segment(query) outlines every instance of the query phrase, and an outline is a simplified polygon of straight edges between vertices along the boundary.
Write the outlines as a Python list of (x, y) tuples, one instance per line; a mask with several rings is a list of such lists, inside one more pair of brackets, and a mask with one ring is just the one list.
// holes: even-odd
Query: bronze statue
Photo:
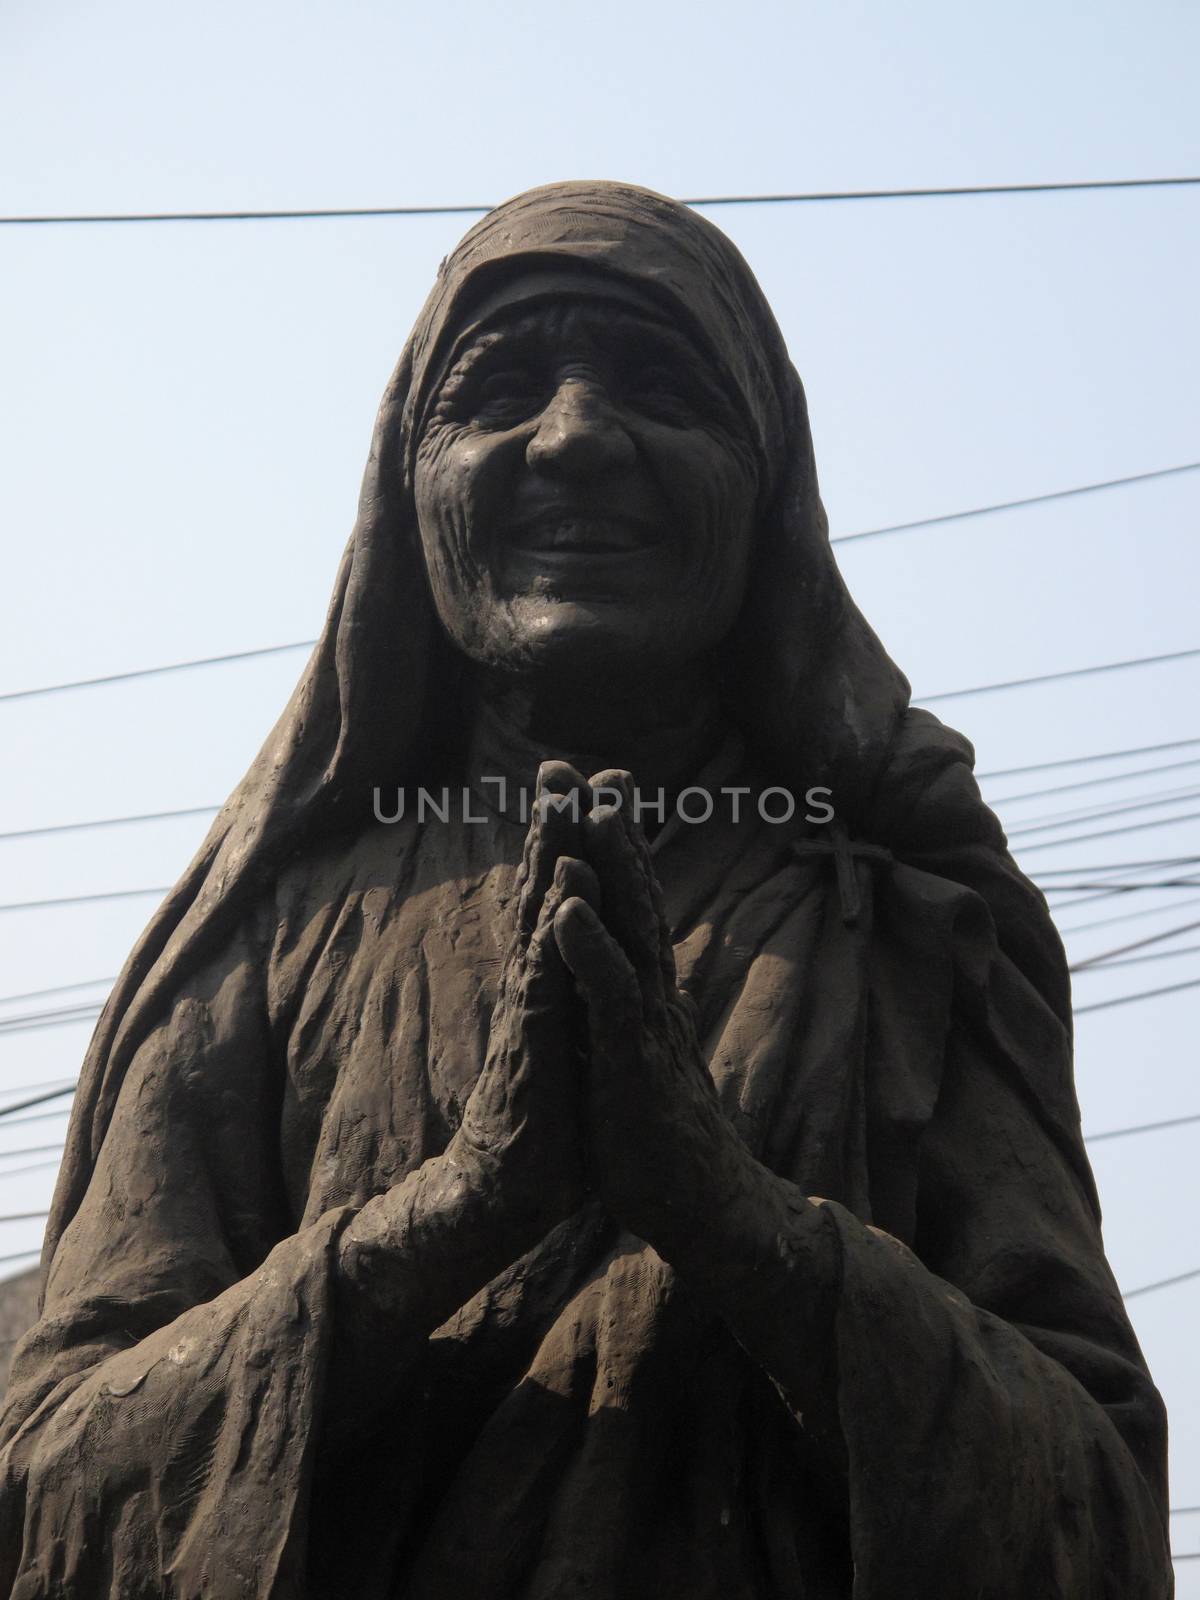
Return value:
[(1163, 1600), (1170, 1592), (1163, 1415), (1106, 1261), (1072, 1081), (1069, 979), (1043, 898), (1016, 868), (972, 778), (970, 745), (922, 711), (845, 591), (831, 557), (801, 387), (762, 292), (729, 240), (688, 208), (634, 187), (587, 182), (533, 190), (488, 214), (445, 262), (383, 401), (358, 512), (321, 640), (273, 734), (131, 956), (90, 1045), (47, 1237), (45, 1308), (17, 1354), (1, 1430), (0, 1591), (19, 1600), (399, 1600), (939, 1600)]

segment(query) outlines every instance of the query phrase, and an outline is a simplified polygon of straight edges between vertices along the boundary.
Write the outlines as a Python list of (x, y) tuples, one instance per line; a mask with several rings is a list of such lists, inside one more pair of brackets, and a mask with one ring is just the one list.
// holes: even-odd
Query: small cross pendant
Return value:
[(821, 854), (832, 857), (835, 866), (844, 924), (849, 927), (856, 924), (861, 912), (861, 895), (854, 858), (889, 861), (893, 858), (888, 850), (865, 842), (851, 840), (842, 824), (835, 821), (828, 825), (832, 838), (808, 837), (793, 842), (792, 849), (798, 856)]

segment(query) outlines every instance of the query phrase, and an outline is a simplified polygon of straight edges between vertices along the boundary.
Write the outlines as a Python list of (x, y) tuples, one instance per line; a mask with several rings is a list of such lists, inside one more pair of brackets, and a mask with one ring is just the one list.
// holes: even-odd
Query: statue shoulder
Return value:
[(1000, 823), (983, 799), (974, 772), (975, 751), (968, 738), (923, 709), (910, 707), (902, 716), (873, 787), (867, 814), (867, 835), (901, 853), (982, 846), (1006, 855), (1006, 842)]

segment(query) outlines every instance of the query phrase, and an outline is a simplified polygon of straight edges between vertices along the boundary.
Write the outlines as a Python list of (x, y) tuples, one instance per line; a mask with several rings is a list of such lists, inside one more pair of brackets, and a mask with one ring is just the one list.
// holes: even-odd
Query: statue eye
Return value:
[(626, 387), (631, 401), (648, 414), (670, 419), (684, 420), (694, 415), (696, 408), (690, 386), (685, 375), (664, 363), (652, 363), (639, 368), (629, 376)]
[(534, 413), (543, 401), (545, 385), (533, 370), (520, 364), (495, 369), (479, 379), (470, 398), (470, 408), (479, 419), (485, 422), (505, 422), (522, 419)]

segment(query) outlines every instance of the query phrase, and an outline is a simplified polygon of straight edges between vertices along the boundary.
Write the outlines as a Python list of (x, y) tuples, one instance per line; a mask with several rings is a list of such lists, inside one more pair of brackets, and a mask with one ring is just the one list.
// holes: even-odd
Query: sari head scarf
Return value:
[[(610, 183), (563, 183), (523, 193), (485, 216), (446, 259), (383, 397), (360, 497), (357, 520), (341, 562), (324, 628), (291, 698), (255, 761), (223, 807), (194, 859), (137, 942), (100, 1018), (81, 1074), (43, 1254), (47, 1266), (85, 1191), (129, 1062), (184, 976), (206, 957), (284, 861), (310, 841), (365, 822), (372, 785), (425, 779), (433, 729), (445, 719), (448, 645), (433, 614), (411, 491), (419, 429), (456, 344), (503, 284), (522, 274), (580, 271), (619, 282), (689, 333), (739, 407), (760, 462), (764, 492), (747, 599), (721, 663), (732, 710), (772, 781), (832, 788), (841, 818), (860, 821), (908, 702), (908, 686), (852, 602), (834, 563), (819, 493), (804, 395), (771, 310), (741, 254), (721, 232), (686, 206), (637, 187)], [(953, 752), (959, 762), (970, 752), (961, 740)]]

